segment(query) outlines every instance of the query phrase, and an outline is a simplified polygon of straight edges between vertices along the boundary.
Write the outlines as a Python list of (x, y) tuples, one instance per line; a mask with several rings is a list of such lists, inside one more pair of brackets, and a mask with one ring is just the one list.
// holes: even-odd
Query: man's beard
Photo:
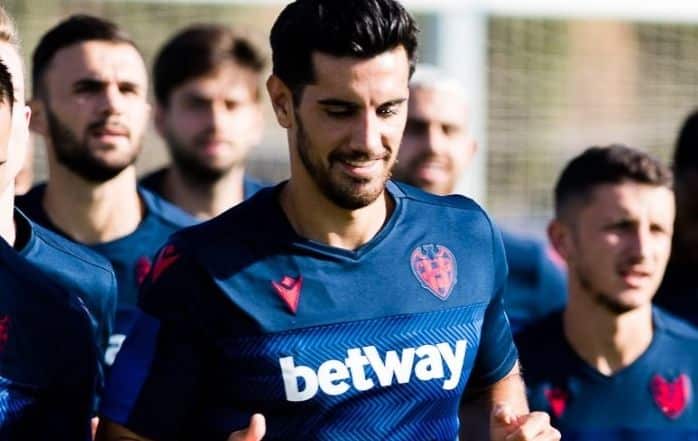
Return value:
[[(393, 170), (393, 174), (396, 179), (421, 189), (427, 192), (439, 195), (447, 195), (452, 193), (455, 187), (456, 179), (451, 179), (444, 181), (430, 182), (423, 180), (417, 176), (417, 170), (426, 163), (437, 157), (430, 153), (423, 153), (411, 159), (408, 163), (406, 160), (397, 160), (401, 162), (395, 166)], [(449, 160), (449, 170), (452, 165)]]
[[(379, 185), (359, 192), (357, 187), (367, 185), (372, 180), (347, 176), (343, 179), (333, 179), (329, 170), (334, 162), (342, 160), (365, 160), (370, 159), (366, 153), (357, 151), (345, 153), (337, 151), (330, 153), (328, 170), (324, 168), (321, 162), (314, 160), (311, 156), (312, 148), (306, 132), (300, 119), (296, 115), (296, 121), (298, 128), (296, 142), (298, 153), (302, 163), (321, 192), (332, 202), (343, 209), (352, 210), (362, 208), (372, 203), (381, 195), (385, 188), (385, 184), (390, 177), (389, 167), (385, 167), (386, 172)], [(387, 163), (390, 157), (390, 151), (387, 147), (384, 159)]]
[(89, 181), (99, 183), (105, 182), (115, 177), (125, 169), (135, 163), (140, 152), (140, 146), (136, 147), (131, 155), (116, 163), (108, 163), (92, 155), (87, 144), (87, 137), (89, 132), (106, 124), (106, 118), (90, 123), (85, 132), (85, 137), (81, 140), (78, 136), (59, 120), (55, 113), (46, 107), (46, 115), (50, 139), (58, 162), (75, 174)]
[(209, 186), (220, 180), (235, 167), (244, 166), (244, 161), (235, 161), (222, 167), (218, 167), (207, 164), (196, 156), (195, 152), (189, 151), (173, 132), (167, 131), (163, 136), (167, 145), (171, 158), (172, 162), (176, 165), (177, 169), (186, 181), (195, 186)]
[(610, 295), (596, 288), (588, 275), (588, 272), (583, 268), (578, 266), (576, 270), (581, 286), (592, 295), (594, 302), (599, 305), (612, 314), (618, 316), (636, 309), (636, 305), (629, 305), (614, 298)]

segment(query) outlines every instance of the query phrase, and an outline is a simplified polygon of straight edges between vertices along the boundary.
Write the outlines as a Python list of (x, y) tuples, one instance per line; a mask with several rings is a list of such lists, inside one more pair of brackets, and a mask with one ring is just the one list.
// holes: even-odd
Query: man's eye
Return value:
[(344, 107), (327, 107), (329, 108), (325, 108), (325, 111), (329, 116), (339, 118), (343, 117), (347, 117), (353, 115), (354, 111), (353, 109)]
[(392, 105), (390, 106), (382, 107), (378, 109), (378, 115), (383, 117), (387, 117), (394, 116), (398, 114), (398, 110), (396, 105)]

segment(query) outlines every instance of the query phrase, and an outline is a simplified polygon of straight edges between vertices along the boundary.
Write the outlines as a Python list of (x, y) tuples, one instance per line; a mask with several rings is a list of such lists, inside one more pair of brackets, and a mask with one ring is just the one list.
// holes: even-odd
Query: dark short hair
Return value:
[(191, 79), (211, 73), (227, 62), (232, 62), (257, 74), (261, 74), (267, 63), (266, 56), (253, 40), (244, 34), (222, 25), (212, 24), (201, 24), (191, 26), (179, 32), (163, 46), (156, 57), (153, 70), (154, 93), (159, 104), (167, 106), (172, 90)]
[(409, 60), (411, 77), (416, 61), (417, 39), (418, 30), (414, 20), (406, 10), (396, 0), (297, 0), (285, 7), (272, 27), (270, 38), (274, 75), (280, 78), (293, 93), (295, 105), (299, 102), (304, 86), (313, 82), (315, 77), (311, 55), (316, 51), (336, 57), (350, 56), (364, 59), (373, 57), (401, 45), (405, 48)]
[(558, 218), (562, 217), (573, 202), (586, 202), (595, 188), (600, 185), (607, 184), (617, 184), (627, 181), (654, 186), (672, 188), (672, 174), (670, 169), (656, 158), (642, 151), (619, 144), (613, 144), (605, 147), (594, 146), (587, 149), (581, 154), (571, 160), (563, 170), (555, 186), (555, 211)]
[(130, 45), (139, 50), (127, 33), (114, 23), (99, 17), (81, 14), (77, 14), (69, 17), (52, 28), (42, 36), (32, 56), (32, 87), (34, 94), (38, 96), (42, 94), (42, 87), (43, 77), (49, 65), (58, 51), (72, 45), (89, 41), (102, 41)]
[(12, 78), (9, 70), (7, 66), (4, 61), (0, 59), (0, 102), (7, 103), (11, 108), (15, 100), (14, 91), (14, 87), (12, 82)]
[(676, 143), (673, 159), (673, 168), (678, 177), (682, 172), (690, 169), (694, 170), (698, 170), (698, 110), (694, 110), (685, 120), (680, 130)]

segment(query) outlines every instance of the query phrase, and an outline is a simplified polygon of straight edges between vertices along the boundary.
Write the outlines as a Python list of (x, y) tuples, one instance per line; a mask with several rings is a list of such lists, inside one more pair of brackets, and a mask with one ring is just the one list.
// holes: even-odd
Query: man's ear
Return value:
[(553, 219), (549, 224), (547, 228), (547, 232), (550, 244), (558, 255), (567, 262), (571, 255), (572, 249), (574, 245), (573, 242), (571, 227), (565, 223), (558, 219)]
[(293, 122), (293, 98), (292, 93), (283, 81), (275, 75), (272, 74), (269, 78), (266, 83), (267, 90), (271, 100), (272, 106), (278, 122), (282, 127), (287, 129), (291, 127)]
[(28, 103), (31, 117), (29, 121), (29, 126), (30, 130), (45, 137), (48, 133), (48, 126), (46, 114), (45, 105), (42, 101), (36, 98), (32, 98)]

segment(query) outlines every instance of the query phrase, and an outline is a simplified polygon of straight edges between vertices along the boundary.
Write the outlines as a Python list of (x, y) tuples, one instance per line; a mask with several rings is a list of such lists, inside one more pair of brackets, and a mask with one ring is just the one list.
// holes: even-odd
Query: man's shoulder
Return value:
[(388, 191), (395, 197), (408, 201), (418, 209), (428, 205), (446, 210), (454, 210), (473, 211), (485, 214), (485, 211), (473, 200), (465, 196), (457, 194), (453, 194), (444, 196), (426, 192), (420, 189), (399, 181), (390, 181), (387, 185)]
[(61, 267), (72, 266), (77, 266), (83, 269), (108, 275), (114, 273), (110, 263), (105, 257), (83, 245), (73, 242), (50, 230), (30, 220), (29, 221), (31, 232), (37, 242), (33, 253), (26, 256), (31, 260), (35, 260), (49, 264), (54, 264)]
[(28, 308), (36, 312), (41, 316), (51, 316), (62, 322), (76, 316), (81, 317), (89, 322), (89, 317), (83, 303), (75, 293), (57, 283), (30, 261), (12, 250), (5, 242), (0, 240), (0, 282), (6, 295), (0, 296), (4, 300), (17, 305), (22, 305), (21, 310)]
[(149, 189), (139, 185), (138, 191), (141, 198), (147, 209), (147, 216), (151, 216), (157, 220), (159, 224), (174, 231), (200, 222), (191, 215), (175, 205), (169, 202)]
[(653, 306), (653, 319), (656, 330), (673, 338), (679, 340), (684, 344), (689, 344), (694, 348), (698, 349), (698, 328), (691, 323), (671, 313), (666, 311), (660, 307)]

